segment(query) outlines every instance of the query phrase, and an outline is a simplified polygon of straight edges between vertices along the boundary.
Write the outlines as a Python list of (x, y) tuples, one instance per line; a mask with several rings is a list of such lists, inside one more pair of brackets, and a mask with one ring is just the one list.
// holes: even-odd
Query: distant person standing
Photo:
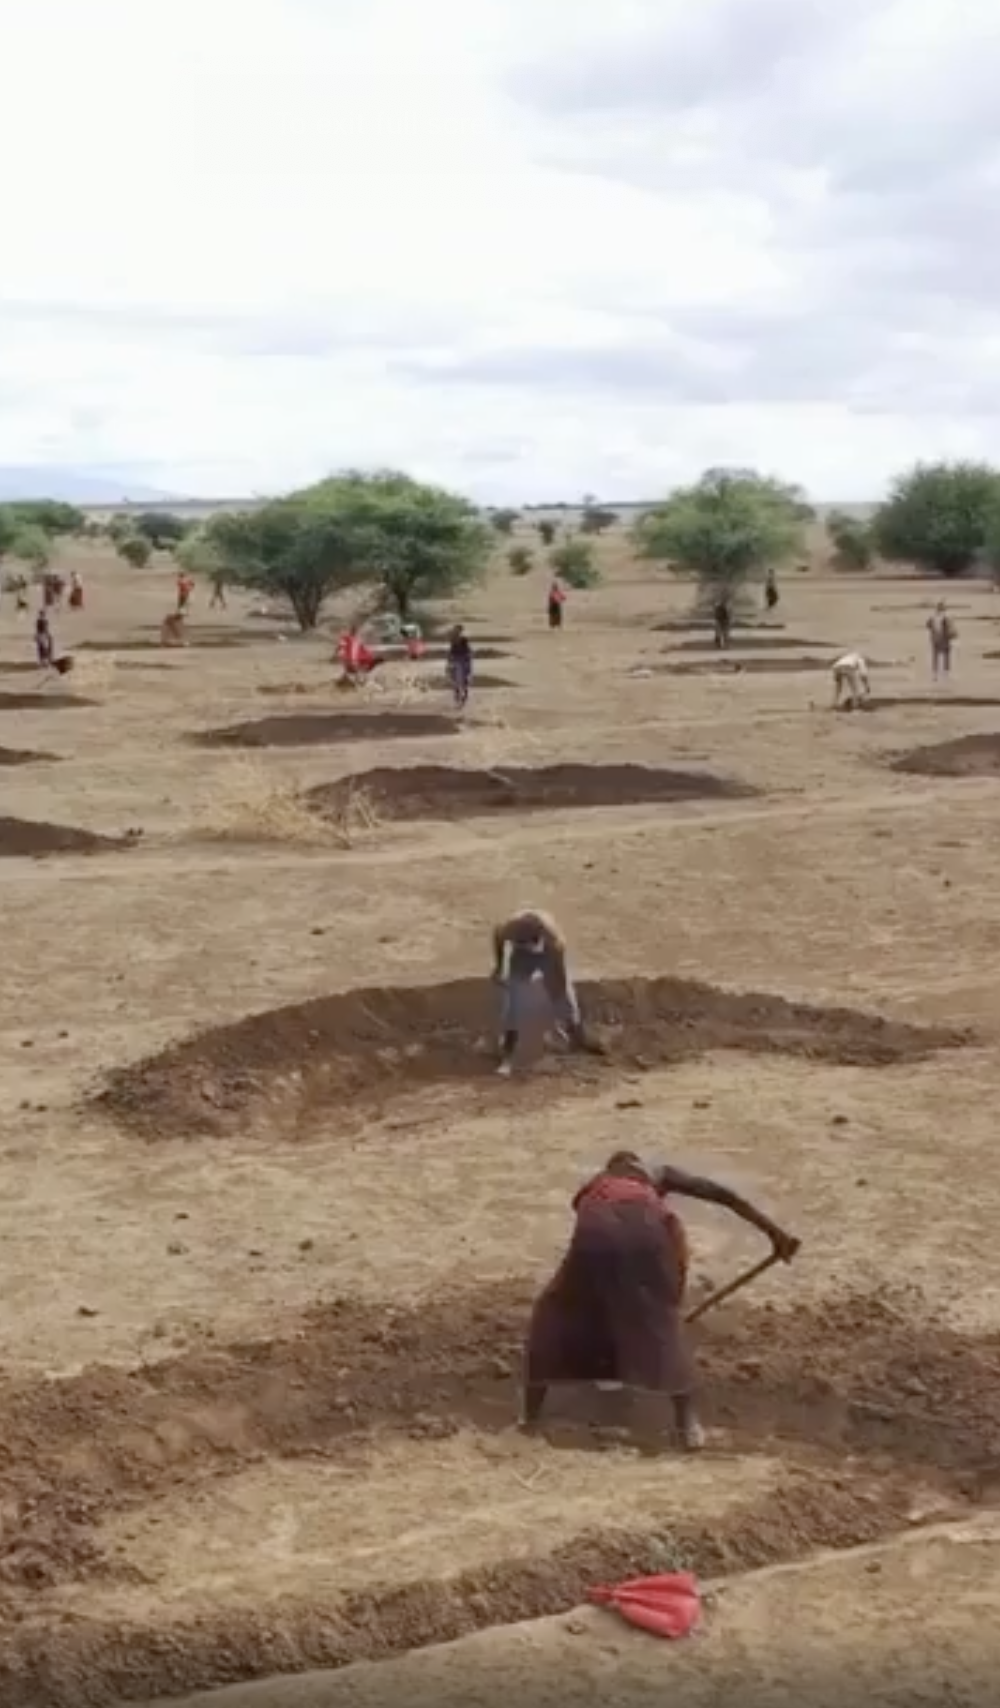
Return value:
[(717, 650), (727, 650), (729, 646), (732, 626), (732, 614), (728, 595), (722, 595), (717, 600), (713, 608), (714, 643)]
[(470, 641), (462, 625), (457, 625), (451, 630), (447, 659), (447, 673), (457, 709), (464, 709), (468, 701), (473, 672), (473, 654)]
[(34, 635), (37, 662), (40, 668), (51, 669), (54, 653), (54, 640), (52, 635), (46, 610), (42, 608), (36, 618)]
[(84, 608), (84, 591), (82, 579), (78, 572), (73, 570), (70, 578), (69, 605), (71, 609), (80, 610)]
[(547, 609), (548, 625), (551, 631), (561, 629), (563, 624), (564, 608), (566, 600), (566, 593), (557, 577), (553, 577), (549, 588), (547, 602)]
[(212, 577), (212, 593), (209, 605), (210, 610), (218, 608), (227, 609), (226, 586), (225, 577), (222, 572), (216, 572)]
[(194, 588), (194, 580), (183, 571), (178, 574), (176, 583), (177, 599), (176, 613), (180, 615), (186, 614)]
[(779, 602), (779, 593), (774, 570), (770, 569), (767, 573), (765, 588), (765, 604), (768, 612), (774, 611)]
[(952, 647), (957, 636), (955, 626), (948, 612), (945, 601), (940, 600), (926, 623), (930, 640), (932, 676), (936, 682), (942, 677), (950, 678)]

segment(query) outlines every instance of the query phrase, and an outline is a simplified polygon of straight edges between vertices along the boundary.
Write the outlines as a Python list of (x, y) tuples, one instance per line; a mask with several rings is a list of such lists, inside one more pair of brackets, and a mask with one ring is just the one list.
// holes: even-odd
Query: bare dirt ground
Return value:
[[(917, 581), (790, 576), (779, 615), (808, 644), (913, 659), (877, 670), (878, 716), (833, 716), (824, 680), (783, 671), (661, 676), (656, 664), (684, 657), (686, 593), (637, 569), (612, 539), (605, 588), (571, 598), (564, 633), (544, 631), (543, 587), (504, 574), (450, 613), (513, 648), (503, 664), (513, 684), (451, 719), (437, 661), (385, 670), (355, 706), (336, 693), (329, 637), (296, 640), (287, 622), (250, 620), (249, 599), (193, 623), (190, 648), (137, 660), (171, 600), (170, 566), (138, 574), (82, 554), (88, 609), (57, 620), (57, 639), (77, 650), (73, 705), (59, 687), (0, 697), (0, 737), (9, 752), (62, 760), (10, 768), (4, 822), (72, 830), (110, 843), (5, 861), (0, 1046), (2, 1357), (0, 1397), (0, 1699), (6, 1708), (144, 1701), (318, 1667), (343, 1667), (575, 1606), (594, 1583), (683, 1563), (710, 1577), (908, 1533), (889, 1553), (725, 1590), (704, 1643), (677, 1650), (625, 1635), (608, 1616), (479, 1639), (509, 1696), (550, 1675), (633, 1678), (640, 1701), (665, 1674), (692, 1693), (725, 1688), (762, 1607), (776, 1631), (795, 1618), (794, 1668), (824, 1671), (835, 1626), (867, 1632), (875, 1700), (894, 1701), (907, 1582), (949, 1546), (926, 1523), (968, 1522), (997, 1499), (1000, 1458), (1000, 1179), (993, 1164), (1000, 1075), (995, 775), (913, 776), (893, 768), (912, 749), (994, 734), (990, 592), (963, 587), (955, 688), (931, 691), (922, 623), (938, 591)], [(801, 1258), (698, 1327), (710, 1448), (698, 1463), (627, 1431), (616, 1395), (562, 1395), (541, 1441), (514, 1433), (519, 1343), (532, 1294), (559, 1257), (578, 1180), (621, 1142), (728, 1179), (803, 1237)], [(504, 911), (529, 901), (553, 909), (567, 928), (599, 1056), (548, 1056), (508, 1085), (493, 1079), (489, 928)], [(451, 1663), (430, 1657), (407, 1676), (393, 1664), (302, 1683), (302, 1702), (373, 1702), (412, 1676), (414, 1701)], [(749, 1230), (695, 1208), (696, 1289), (723, 1281), (760, 1252)], [(249, 755), (215, 749), (219, 733), (250, 727), (267, 691), (290, 702), (266, 723), (311, 734)], [(351, 778), (378, 809), (350, 836), (315, 811)], [(996, 1617), (996, 1543), (966, 1547), (979, 1617)], [(30, 626), (0, 607), (0, 668), (30, 660)], [(732, 787), (609, 788), (633, 766)], [(975, 1688), (981, 1644), (947, 1647), (951, 1681)], [(545, 796), (547, 766), (604, 790)], [(218, 817), (239, 766), (245, 820)], [(771, 1683), (793, 1666), (790, 1637), (770, 1657)], [(401, 808), (386, 777), (413, 778)]]

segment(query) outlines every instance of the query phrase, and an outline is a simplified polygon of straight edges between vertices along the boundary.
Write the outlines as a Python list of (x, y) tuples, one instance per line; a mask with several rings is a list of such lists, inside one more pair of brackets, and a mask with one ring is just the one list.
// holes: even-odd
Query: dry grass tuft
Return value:
[(270, 774), (262, 760), (251, 755), (234, 757), (212, 777), (211, 796), (197, 827), (199, 835), (214, 840), (271, 842), (304, 846), (351, 848), (364, 837), (378, 829), (381, 819), (370, 793), (362, 786), (350, 790), (334, 812), (319, 814), (310, 808), (293, 782)]

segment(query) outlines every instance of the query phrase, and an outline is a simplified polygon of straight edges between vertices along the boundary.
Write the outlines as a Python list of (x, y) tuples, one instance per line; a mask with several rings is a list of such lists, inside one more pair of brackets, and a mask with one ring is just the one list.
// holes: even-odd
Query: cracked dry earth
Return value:
[[(879, 671), (880, 717), (838, 718), (795, 672), (629, 676), (662, 660), (666, 621), (684, 617), (677, 587), (625, 578), (622, 541), (608, 540), (607, 588), (576, 600), (554, 645), (522, 585), (499, 577), (459, 613), (473, 631), (509, 634), (511, 683), (444, 730), (391, 685), (301, 745), (254, 753), (259, 777), (316, 805), (361, 775), (384, 791), (385, 810), (351, 846), (245, 824), (231, 840), (195, 834), (239, 759), (211, 742), (257, 720), (262, 692), (319, 677), (328, 641), (281, 647), (241, 609), (199, 622), (167, 672), (125, 672), (128, 637), (152, 633), (172, 594), (168, 574), (135, 580), (88, 556), (89, 607), (68, 639), (101, 661), (82, 704), (0, 704), (10, 821), (75, 831), (50, 860), (4, 859), (4, 976), (0, 989), (2, 1375), (0, 1379), (0, 1699), (6, 1708), (155, 1701), (228, 1686), (218, 1705), (284, 1699), (282, 1677), (322, 1668), (296, 1701), (348, 1705), (447, 1690), (446, 1642), (510, 1693), (589, 1701), (610, 1677), (640, 1700), (733, 1701), (836, 1666), (832, 1633), (865, 1630), (868, 1697), (889, 1704), (911, 1659), (965, 1702), (981, 1688), (983, 1626), (996, 1625), (994, 1508), (1000, 1488), (1000, 1182), (994, 1169), (1000, 909), (990, 877), (999, 799), (986, 765), (956, 778), (894, 769), (908, 753), (992, 734), (992, 667), (963, 626), (960, 688), (934, 697), (914, 664)], [(559, 1257), (579, 1177), (622, 1141), (728, 1179), (801, 1235), (802, 1256), (697, 1325), (710, 1450), (692, 1463), (630, 1429), (618, 1394), (562, 1393), (539, 1440), (513, 1432), (520, 1342), (531, 1296)], [(551, 1054), (506, 1086), (489, 1073), (494, 1016), (484, 975), (493, 920), (525, 900), (552, 908), (566, 925), (602, 1053), (579, 1061)], [(710, 1605), (707, 1639), (684, 1652), (625, 1634), (606, 1613), (566, 1617), (595, 1583), (679, 1564), (733, 1583)], [(789, 633), (892, 657), (915, 594), (913, 583), (844, 584), (815, 574), (787, 586)], [(719, 1285), (760, 1252), (750, 1231), (694, 1206), (695, 1289)], [(955, 1574), (947, 1641), (919, 1596), (943, 1557)], [(13, 625), (0, 632), (0, 664), (20, 659)], [(785, 1566), (861, 1545), (830, 1566)], [(777, 1618), (782, 1636), (764, 1656), (759, 1633)]]

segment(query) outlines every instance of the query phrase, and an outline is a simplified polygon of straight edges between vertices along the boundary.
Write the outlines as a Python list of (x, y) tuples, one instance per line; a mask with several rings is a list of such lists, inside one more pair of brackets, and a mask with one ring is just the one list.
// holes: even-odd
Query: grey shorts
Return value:
[(556, 999), (551, 998), (541, 978), (523, 979), (508, 979), (503, 992), (501, 1030), (520, 1032), (532, 1023), (571, 1026), (579, 1024), (579, 1010), (574, 988), (568, 979), (565, 995)]

